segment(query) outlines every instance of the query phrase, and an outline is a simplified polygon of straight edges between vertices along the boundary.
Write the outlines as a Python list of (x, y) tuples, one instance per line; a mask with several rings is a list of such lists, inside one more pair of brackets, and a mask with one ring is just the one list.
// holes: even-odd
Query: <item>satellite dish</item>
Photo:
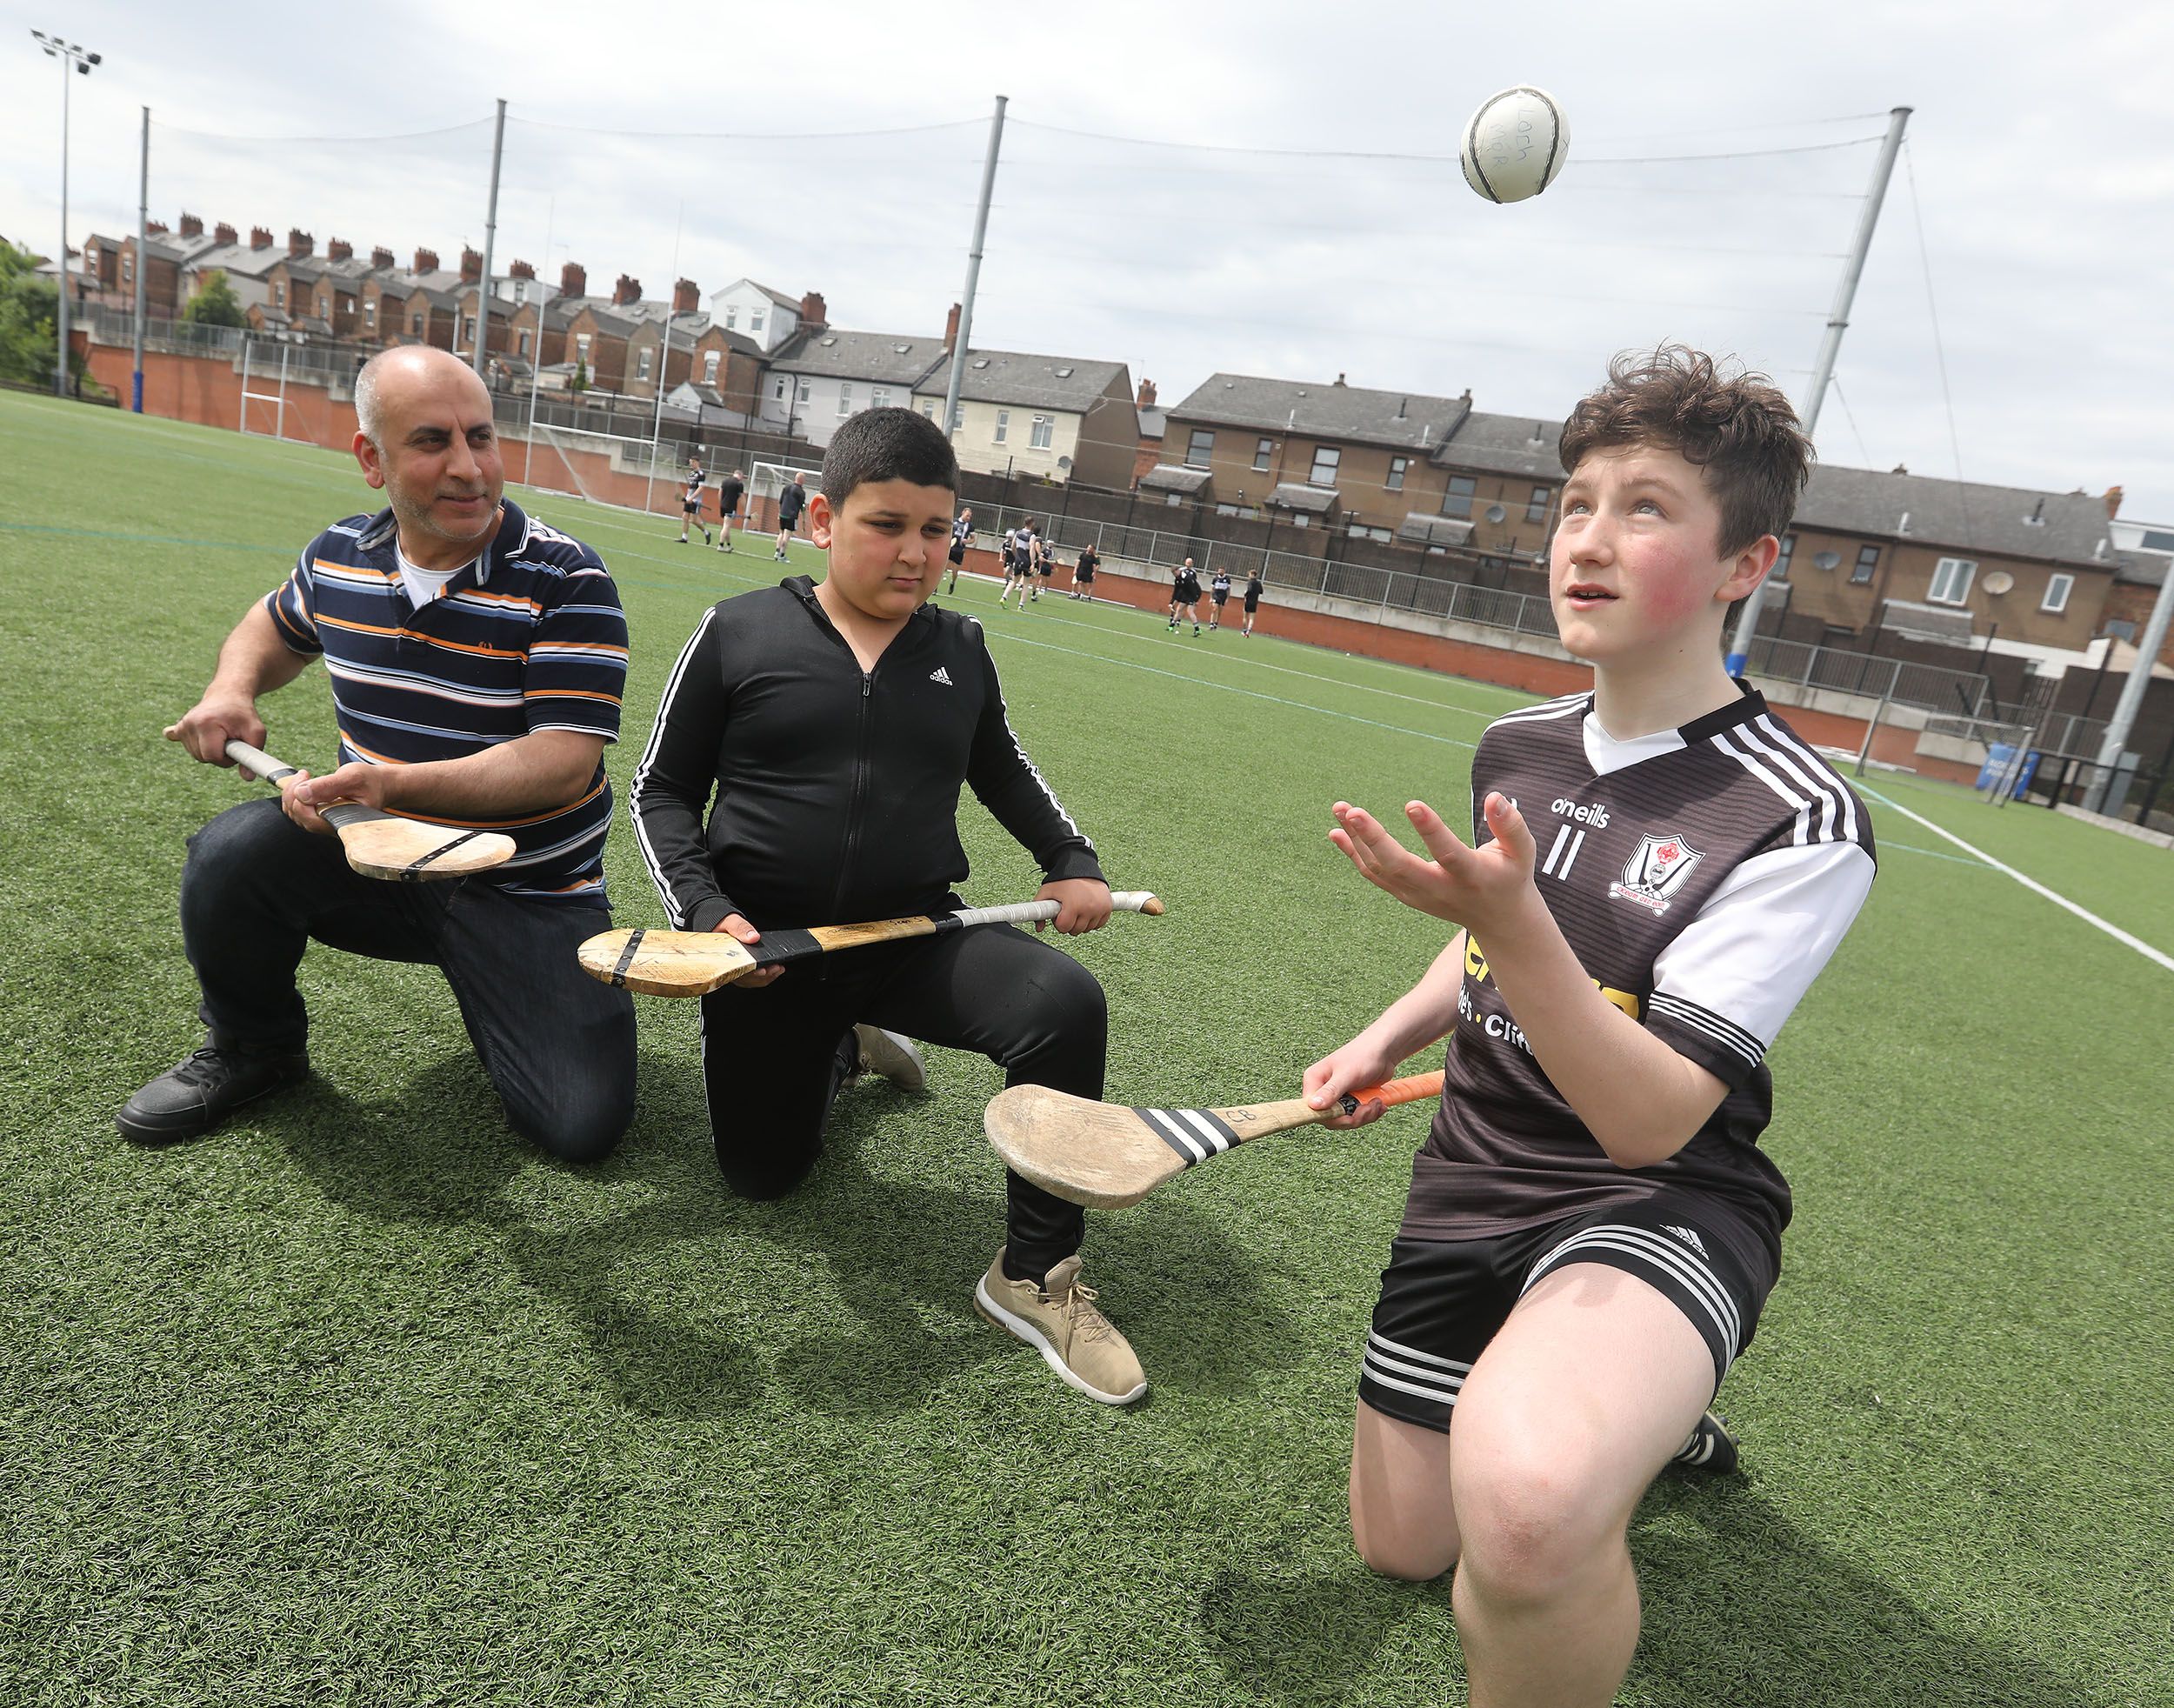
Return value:
[(1838, 566), (1842, 557), (1838, 552), (1830, 550), (1818, 552), (1812, 557), (1815, 566), (1824, 570), (1831, 570)]
[(1073, 459), (1068, 456), (1060, 456), (1056, 464), (1060, 470), (1068, 470), (1073, 467)]
[(1504, 521), (1507, 512), (1503, 505), (1497, 504), (1490, 506), (1485, 512), (1485, 518), (1491, 524), (1498, 524)]
[(2004, 570), (1997, 570), (1985, 576), (1982, 584), (1986, 592), (1991, 595), (2003, 595), (2011, 590), (2015, 584), (2013, 574)]

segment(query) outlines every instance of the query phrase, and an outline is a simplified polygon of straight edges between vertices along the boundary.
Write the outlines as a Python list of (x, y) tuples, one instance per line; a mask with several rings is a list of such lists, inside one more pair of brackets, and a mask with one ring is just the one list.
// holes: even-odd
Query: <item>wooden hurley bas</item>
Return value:
[[(601, 981), (639, 993), (684, 998), (710, 993), (757, 969), (793, 964), (825, 953), (914, 937), (942, 935), (984, 924), (1023, 924), (1055, 919), (1060, 910), (1056, 901), (1045, 900), (852, 924), (765, 931), (751, 948), (722, 931), (697, 932), (638, 928), (603, 932), (583, 942), (577, 952), (582, 968)], [(1165, 910), (1158, 897), (1144, 891), (1112, 892), (1114, 910), (1158, 916)]]
[[(320, 816), (333, 826), (343, 845), (350, 865), (362, 875), (390, 881), (427, 881), (465, 876), (504, 865), (517, 850), (513, 838), (500, 832), (467, 830), (397, 817), (359, 803), (339, 801), (319, 809)], [(223, 749), (228, 757), (263, 780), (276, 784), (296, 770), (246, 743), (230, 739)]]
[(1129, 1206), (1181, 1172), (1252, 1139), (1354, 1113), (1366, 1103), (1378, 1098), (1390, 1106), (1440, 1096), (1444, 1077), (1439, 1071), (1346, 1094), (1328, 1110), (1316, 1110), (1301, 1098), (1217, 1109), (1139, 1108), (1095, 1101), (1037, 1085), (1017, 1085), (998, 1094), (986, 1107), (984, 1128), (991, 1144), (1014, 1171), (1055, 1195), (1090, 1208)]

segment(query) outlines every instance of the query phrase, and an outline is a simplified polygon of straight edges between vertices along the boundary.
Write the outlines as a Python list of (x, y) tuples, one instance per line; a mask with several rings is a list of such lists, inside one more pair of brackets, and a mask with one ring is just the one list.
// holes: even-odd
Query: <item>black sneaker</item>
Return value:
[(1669, 1461), (1671, 1468), (1703, 1474), (1724, 1474), (1737, 1470), (1738, 1464), (1738, 1447), (1724, 1419), (1711, 1411), (1704, 1412), (1687, 1444)]
[(262, 1053), (223, 1050), (208, 1044), (140, 1089), (114, 1118), (123, 1137), (140, 1144), (164, 1144), (196, 1137), (213, 1129), (235, 1110), (308, 1076), (309, 1067), (306, 1053)]

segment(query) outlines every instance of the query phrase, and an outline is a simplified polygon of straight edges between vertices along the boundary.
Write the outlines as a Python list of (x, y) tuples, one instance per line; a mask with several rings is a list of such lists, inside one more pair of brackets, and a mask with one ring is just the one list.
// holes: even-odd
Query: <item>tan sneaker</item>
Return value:
[(853, 1028), (859, 1051), (857, 1064), (848, 1083), (872, 1071), (904, 1090), (917, 1091), (926, 1089), (926, 1064), (911, 1041), (901, 1035), (861, 1023)]
[(1097, 1307), (1096, 1291), (1079, 1282), (1081, 1259), (1075, 1254), (1050, 1270), (1045, 1286), (1006, 1277), (1002, 1247), (974, 1291), (976, 1310), (985, 1318), (1038, 1350), (1053, 1371), (1070, 1386), (1104, 1404), (1129, 1404), (1144, 1394), (1148, 1384), (1141, 1366), (1129, 1343)]

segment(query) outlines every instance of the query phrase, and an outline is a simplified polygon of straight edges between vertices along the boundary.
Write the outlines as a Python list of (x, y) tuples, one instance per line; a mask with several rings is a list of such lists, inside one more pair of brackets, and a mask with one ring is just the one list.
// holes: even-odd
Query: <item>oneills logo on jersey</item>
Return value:
[(1623, 879), (1610, 885), (1610, 897), (1632, 902), (1661, 915), (1704, 856), (1675, 835), (1648, 835), (1643, 837), (1624, 870)]

